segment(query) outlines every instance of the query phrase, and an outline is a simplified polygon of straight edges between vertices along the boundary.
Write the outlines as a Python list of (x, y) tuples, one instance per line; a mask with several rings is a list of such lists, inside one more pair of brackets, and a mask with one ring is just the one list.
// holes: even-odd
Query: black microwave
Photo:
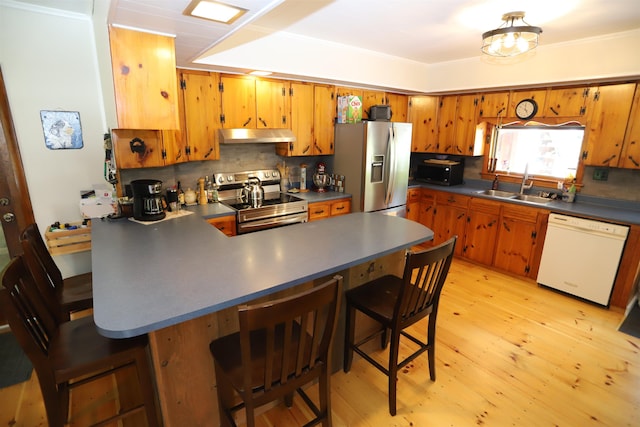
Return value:
[(450, 186), (464, 183), (463, 182), (463, 178), (464, 164), (459, 161), (433, 159), (423, 160), (423, 163), (417, 166), (415, 180), (426, 182), (433, 184)]

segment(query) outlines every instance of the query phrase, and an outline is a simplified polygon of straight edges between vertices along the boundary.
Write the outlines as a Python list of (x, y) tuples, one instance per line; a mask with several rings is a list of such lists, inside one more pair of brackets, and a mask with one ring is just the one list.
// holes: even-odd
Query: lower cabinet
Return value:
[[(538, 270), (548, 211), (531, 207), (481, 198), (477, 198), (429, 189), (414, 189), (409, 189), (407, 199), (408, 219), (417, 221), (434, 231), (434, 239), (422, 246), (437, 245), (457, 234), (458, 238), (455, 255), (486, 265), (495, 267), (519, 275), (535, 279)], [(418, 214), (414, 212), (419, 205)]]
[(351, 211), (351, 202), (350, 198), (342, 198), (344, 199), (339, 199), (327, 201), (310, 203), (308, 205), (308, 220), (313, 221), (350, 213)]
[(503, 204), (496, 249), (493, 266), (523, 276), (536, 278), (541, 254), (543, 236), (540, 235), (542, 230), (547, 228), (543, 226), (548, 216), (548, 211), (529, 207), (510, 204)]
[(231, 237), (236, 235), (236, 220), (235, 216), (226, 216), (207, 219), (207, 222), (217, 228), (221, 231), (226, 235)]

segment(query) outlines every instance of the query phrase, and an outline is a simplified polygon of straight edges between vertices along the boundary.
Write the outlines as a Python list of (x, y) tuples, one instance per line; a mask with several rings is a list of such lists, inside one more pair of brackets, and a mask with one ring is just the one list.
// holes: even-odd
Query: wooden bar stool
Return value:
[[(428, 351), (430, 378), (435, 382), (435, 328), (439, 298), (449, 270), (457, 236), (437, 246), (420, 252), (409, 252), (406, 257), (404, 272), (402, 279), (390, 274), (364, 284), (346, 292), (346, 327), (344, 353), (344, 373), (351, 369), (354, 351), (389, 377), (389, 411), (391, 415), (396, 415), (396, 400), (397, 372), (423, 352)], [(383, 328), (356, 343), (354, 342), (356, 309), (380, 323)], [(381, 365), (359, 347), (381, 335), (381, 346), (385, 349), (389, 341), (387, 334), (391, 330), (388, 367)], [(429, 315), (427, 337), (427, 343), (422, 342), (403, 330)], [(402, 334), (420, 347), (398, 364), (400, 338)]]
[(37, 262), (46, 273), (46, 281), (37, 281), (43, 284), (41, 291), (45, 293), (51, 293), (52, 297), (56, 299), (62, 310), (60, 314), (64, 320), (68, 320), (72, 312), (85, 310), (93, 307), (92, 281), (92, 272), (69, 277), (63, 279), (62, 275), (53, 258), (49, 252), (45, 243), (38, 229), (37, 224), (34, 223), (27, 226), (20, 235), (24, 252), (29, 252), (31, 257)]
[[(293, 401), (293, 392), (297, 391), (316, 416), (307, 426), (321, 422), (324, 427), (331, 427), (330, 386), (330, 347), (335, 330), (342, 285), (342, 276), (335, 276), (332, 280), (294, 296), (260, 304), (239, 307), (240, 331), (213, 341), (209, 346), (214, 360), (220, 418), (220, 425), (225, 426), (235, 426), (233, 412), (245, 407), (248, 427), (255, 426), (255, 409), (267, 403), (284, 397), (286, 405), (290, 407)], [(301, 387), (317, 379), (319, 384), (319, 409), (309, 398)], [(239, 395), (241, 402), (237, 404), (234, 392)]]
[(63, 427), (68, 421), (70, 389), (87, 383), (126, 367), (135, 366), (143, 403), (124, 409), (97, 424), (104, 425), (144, 411), (148, 426), (159, 426), (151, 368), (147, 354), (147, 336), (119, 340), (106, 338), (98, 334), (91, 315), (74, 320), (62, 322), (51, 314), (36, 287), (35, 280), (26, 266), (23, 257), (19, 256), (13, 259), (1, 275), (4, 289), (0, 289), (0, 307), (19, 343), (31, 361), (36, 371), (50, 427)]

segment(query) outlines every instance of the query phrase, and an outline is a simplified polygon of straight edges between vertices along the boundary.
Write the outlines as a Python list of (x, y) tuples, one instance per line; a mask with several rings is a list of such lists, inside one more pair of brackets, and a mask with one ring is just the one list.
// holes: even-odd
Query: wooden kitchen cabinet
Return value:
[(392, 122), (407, 122), (408, 116), (408, 96), (402, 94), (390, 93), (386, 93), (386, 97), (387, 103), (390, 106), (392, 114), (391, 119)]
[(178, 93), (175, 72), (176, 68), (174, 38), (165, 36), (110, 26), (109, 33), (118, 127), (125, 129), (179, 129), (178, 106)]
[(119, 169), (147, 168), (148, 167), (160, 167), (172, 164), (171, 159), (175, 157), (172, 151), (175, 145), (175, 131), (171, 130), (162, 130), (112, 129), (112, 139), (116, 161)]
[(376, 105), (386, 105), (386, 101), (385, 92), (379, 91), (368, 90), (364, 89), (362, 93), (363, 93), (363, 118), (368, 118), (370, 107)]
[[(437, 245), (446, 241), (456, 234), (461, 242), (464, 240), (466, 226), (467, 208), (470, 197), (446, 192), (436, 192), (435, 201), (435, 208), (433, 218), (433, 227), (434, 235), (433, 244)], [(455, 255), (462, 256), (463, 250), (463, 244), (456, 244)]]
[(173, 163), (178, 163), (186, 161), (219, 160), (219, 146), (217, 130), (221, 128), (220, 117), (220, 93), (218, 89), (219, 75), (215, 73), (187, 70), (178, 70), (179, 87), (181, 92), (180, 103), (180, 113), (181, 124), (180, 129), (177, 133), (177, 146)]
[(634, 99), (628, 122), (626, 129), (621, 158), (619, 165), (619, 167), (632, 169), (640, 169), (640, 84), (638, 84), (635, 91)]
[(626, 84), (606, 85), (591, 89), (590, 94), (589, 111), (587, 123), (586, 148), (583, 154), (584, 164), (603, 167), (615, 167), (619, 166), (624, 143), (626, 126), (628, 122), (637, 84), (631, 83)]
[(481, 118), (489, 118), (506, 117), (509, 104), (510, 92), (493, 92), (491, 93), (485, 93), (480, 95), (479, 100), (479, 107), (478, 116)]
[(308, 205), (308, 221), (314, 221), (324, 219), (335, 216), (351, 213), (351, 198), (343, 198), (343, 199), (339, 199), (327, 201), (310, 203)]
[(289, 128), (289, 83), (281, 80), (257, 79), (251, 76), (220, 75), (221, 106), (222, 110), (221, 123), (224, 128), (245, 128), (250, 129), (273, 128)]
[(464, 95), (458, 95), (442, 96), (440, 100), (438, 119), (438, 144), (436, 152), (441, 153), (459, 155), (468, 155), (470, 151), (473, 152), (477, 120), (478, 102), (478, 96), (475, 94), (468, 94)]
[(406, 218), (415, 222), (419, 222), (420, 208), (420, 196), (421, 190), (418, 188), (410, 188), (407, 192), (407, 200), (406, 207), (407, 209)]
[(310, 155), (329, 155), (334, 153), (334, 133), (336, 110), (335, 86), (329, 85), (322, 85), (316, 84), (314, 87), (314, 96), (313, 137), (314, 141)]
[(409, 100), (408, 120), (412, 123), (412, 152), (434, 152), (436, 149), (438, 138), (437, 139), (438, 124), (437, 120), (439, 99), (437, 96), (412, 96)]
[(532, 99), (536, 101), (539, 109), (537, 114), (532, 120), (543, 116), (546, 101), (547, 89), (541, 89), (539, 90), (535, 90), (513, 91), (510, 96), (509, 101), (507, 112), (507, 117), (511, 119), (518, 120), (515, 111), (516, 107), (521, 100), (528, 99)]
[(497, 239), (501, 208), (501, 203), (495, 201), (478, 198), (472, 198), (469, 202), (468, 209), (467, 222), (463, 239), (461, 235), (459, 242), (463, 247), (462, 251), (464, 257), (481, 263), (485, 265), (492, 265)]
[(577, 117), (586, 115), (586, 103), (590, 90), (586, 87), (574, 87), (570, 88), (566, 88), (550, 89), (547, 93), (545, 106), (538, 105), (543, 110), (537, 115), (541, 117), (551, 118), (556, 117)]
[(226, 235), (230, 237), (237, 235), (236, 226), (236, 220), (235, 216), (222, 216), (224, 217), (219, 217), (207, 219), (207, 222), (217, 228), (221, 231)]
[(544, 218), (548, 216), (548, 212), (543, 210), (526, 206), (504, 203), (502, 209), (494, 261), (493, 266), (515, 274), (532, 278), (536, 278), (543, 239), (540, 233), (544, 227)]

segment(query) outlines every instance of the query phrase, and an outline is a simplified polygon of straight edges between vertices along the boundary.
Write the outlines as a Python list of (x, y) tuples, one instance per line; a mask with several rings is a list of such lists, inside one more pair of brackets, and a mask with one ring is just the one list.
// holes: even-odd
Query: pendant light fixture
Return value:
[(485, 32), (482, 36), (483, 42), (481, 50), (487, 55), (499, 57), (510, 57), (522, 54), (536, 48), (538, 44), (539, 35), (542, 31), (541, 27), (531, 26), (524, 21), (525, 12), (511, 12), (503, 15), (502, 18), (504, 22), (501, 26), (493, 30)]

